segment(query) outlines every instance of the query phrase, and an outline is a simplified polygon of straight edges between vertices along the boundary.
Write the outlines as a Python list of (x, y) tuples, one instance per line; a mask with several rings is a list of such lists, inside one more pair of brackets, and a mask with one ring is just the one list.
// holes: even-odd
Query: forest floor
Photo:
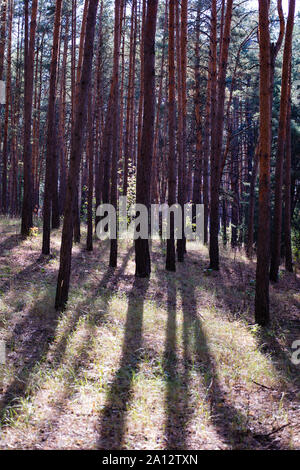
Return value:
[(19, 237), (20, 221), (1, 218), (0, 223), (0, 339), (6, 341), (6, 364), (0, 367), (0, 449), (293, 449), (300, 449), (300, 409), (299, 366), (293, 365), (290, 359), (292, 342), (300, 339), (300, 276), (281, 271), (279, 283), (270, 289), (272, 326), (264, 331), (254, 324), (255, 265), (241, 253), (223, 250), (221, 254), (221, 269), (218, 273), (208, 270), (208, 249), (189, 244), (185, 264), (179, 264), (176, 274), (166, 272), (164, 268), (165, 246), (157, 242), (152, 245), (153, 272), (150, 280), (134, 279), (134, 250), (128, 242), (121, 242), (118, 269), (108, 269), (108, 243), (95, 241), (94, 253), (85, 252), (84, 243), (74, 246), (70, 300), (67, 310), (59, 315), (53, 307), (59, 258), (60, 231), (52, 234), (52, 256), (41, 256), (41, 230), (34, 232), (26, 242)]

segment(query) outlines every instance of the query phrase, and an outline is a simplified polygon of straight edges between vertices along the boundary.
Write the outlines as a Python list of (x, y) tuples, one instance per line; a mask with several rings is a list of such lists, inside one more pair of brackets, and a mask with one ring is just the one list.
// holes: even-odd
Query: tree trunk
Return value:
[(67, 15), (66, 20), (64, 35), (64, 47), (61, 71), (60, 97), (59, 100), (59, 137), (60, 159), (60, 173), (59, 196), (59, 212), (61, 216), (63, 214), (64, 208), (66, 189), (67, 167), (67, 157), (66, 159), (67, 152), (65, 140), (66, 116), (66, 72), (68, 49), (69, 20), (69, 15)]
[(126, 119), (125, 141), (124, 146), (124, 158), (123, 181), (123, 196), (127, 196), (128, 185), (128, 181), (129, 163), (133, 158), (132, 146), (133, 124), (134, 96), (135, 72), (135, 66), (137, 25), (136, 26), (137, 16), (137, 4), (136, 0), (133, 0), (132, 4), (131, 21), (130, 45), (129, 69), (127, 102)]
[(31, 133), (32, 113), (33, 91), (33, 81), (34, 59), (36, 24), (38, 0), (33, 0), (32, 3), (31, 14), (30, 37), (28, 42), (28, 0), (25, 0), (25, 45), (24, 49), (25, 57), (24, 111), (24, 148), (23, 152), (24, 172), (24, 185), (22, 211), (21, 233), (23, 237), (27, 237), (33, 224), (32, 215), (32, 170), (31, 172), (32, 164)]
[[(169, 73), (169, 147), (168, 170), (168, 201), (169, 207), (176, 203), (176, 164), (175, 141), (175, 52), (174, 48), (175, 18), (175, 0), (170, 0), (169, 5), (169, 55), (168, 59)], [(172, 211), (170, 215), (170, 235), (167, 241), (166, 270), (176, 272), (176, 267), (174, 233), (174, 215)]]
[[(79, 89), (81, 77), (84, 46), (84, 42), (86, 27), (88, 8), (89, 0), (85, 0), (83, 14), (80, 36), (78, 59), (76, 75), (75, 84), (75, 94), (74, 101), (75, 99), (74, 109), (76, 109), (79, 97)], [(81, 239), (80, 222), (80, 202), (79, 192), (81, 187), (80, 182), (80, 177), (79, 177), (76, 189), (76, 191), (73, 210), (74, 214), (73, 224), (74, 230), (74, 242), (79, 244)], [(76, 44), (76, 6), (75, 7), (75, 23), (74, 27), (75, 31), (75, 46)], [(75, 124), (75, 120), (73, 117), (73, 125)], [(75, 6), (76, 2), (75, 0)]]
[(247, 256), (251, 259), (253, 255), (254, 233), (254, 224), (255, 202), (255, 188), (257, 177), (258, 166), (259, 160), (259, 145), (255, 150), (253, 166), (252, 167), (252, 171), (250, 183), (249, 201), (248, 222), (248, 227), (247, 231), (248, 235), (247, 240)]
[[(178, 203), (180, 204), (183, 214), (184, 207), (187, 197), (188, 188), (187, 179), (186, 162), (187, 138), (186, 131), (187, 109), (187, 40), (187, 0), (182, 0), (181, 5), (181, 29), (178, 24), (177, 33), (179, 35), (180, 30), (180, 47), (178, 51), (178, 55), (180, 58), (180, 64), (178, 77), (179, 81), (178, 86), (178, 93), (180, 97), (179, 102), (179, 108), (178, 112), (179, 116), (179, 145), (178, 180)], [(186, 243), (184, 231), (184, 219), (182, 219), (182, 237), (177, 242), (177, 250), (178, 262), (184, 262), (185, 247)], [(179, 24), (179, 12), (178, 14), (178, 22)]]
[(5, 47), (6, 39), (6, 25), (7, 5), (7, 0), (3, 0), (1, 6), (1, 22), (0, 43), (0, 80), (3, 80), (4, 58)]
[(202, 174), (203, 166), (202, 143), (202, 124), (201, 101), (201, 86), (200, 63), (200, 53), (199, 49), (200, 35), (200, 6), (197, 13), (196, 28), (195, 60), (195, 95), (194, 99), (195, 113), (196, 137), (196, 145), (195, 168), (194, 174), (193, 195), (192, 199), (194, 204), (193, 219), (193, 223), (196, 223), (196, 205), (201, 204), (202, 200)]
[(51, 208), (51, 204), (54, 194), (50, 194), (56, 185), (57, 189), (57, 182), (53, 181), (55, 176), (55, 172), (53, 168), (57, 163), (56, 154), (57, 156), (57, 149), (55, 127), (55, 112), (56, 90), (57, 73), (58, 53), (59, 38), (61, 21), (61, 16), (62, 0), (56, 0), (54, 27), (52, 53), (50, 69), (50, 86), (49, 93), (48, 116), (47, 152), (46, 163), (45, 189), (44, 198), (43, 223), (43, 238), (42, 253), (47, 256), (50, 252), (50, 228)]
[(274, 282), (278, 282), (278, 275), (280, 263), (282, 223), (282, 196), (283, 174), (283, 168), (284, 150), (286, 138), (287, 116), (289, 97), (288, 98), (289, 84), (289, 76), (291, 56), (292, 46), (292, 38), (294, 22), (295, 0), (290, 0), (289, 5), (289, 10), (287, 22), (284, 49), (282, 68), (281, 95), (279, 123), (276, 160), (275, 183), (275, 199), (274, 214), (272, 230), (272, 245), (270, 273), (270, 280)]
[(210, 53), (211, 59), (211, 121), (211, 145), (210, 158), (211, 164), (210, 187), (210, 242), (209, 246), (210, 262), (210, 268), (217, 270), (219, 269), (219, 250), (218, 243), (219, 221), (219, 195), (217, 190), (218, 188), (218, 168), (217, 150), (216, 137), (217, 129), (216, 125), (217, 113), (217, 9), (216, 0), (212, 0), (211, 13), (211, 37), (210, 41), (211, 47)]
[[(138, 159), (137, 170), (136, 199), (136, 203), (145, 205), (150, 210), (151, 196), (151, 174), (153, 153), (155, 110), (155, 39), (157, 11), (158, 0), (148, 0), (145, 24), (143, 51), (144, 61), (143, 60), (144, 69), (143, 73), (144, 81), (144, 109), (140, 159)], [(149, 240), (139, 238), (135, 240), (135, 254), (136, 268), (135, 275), (142, 278), (149, 277), (151, 272), (151, 264), (149, 248)]]
[(8, 37), (7, 60), (6, 87), (5, 112), (4, 130), (3, 149), (3, 161), (2, 184), (2, 212), (7, 215), (8, 207), (8, 201), (7, 180), (7, 176), (8, 170), (7, 166), (8, 150), (8, 129), (9, 113), (11, 97), (11, 53), (12, 33), (13, 11), (13, 3), (14, 2), (10, 1), (9, 7), (9, 26)]
[(87, 24), (85, 36), (84, 53), (82, 71), (75, 114), (75, 121), (72, 134), (70, 164), (67, 187), (66, 201), (65, 206), (60, 257), (60, 265), (57, 286), (55, 305), (56, 309), (60, 310), (64, 309), (68, 298), (69, 287), (71, 267), (72, 243), (73, 223), (73, 210), (78, 182), (81, 156), (83, 147), (84, 131), (87, 115), (87, 105), (91, 76), (95, 28), (98, 0), (90, 0), (89, 5), (87, 19)]
[[(110, 193), (110, 202), (117, 212), (118, 190), (118, 171), (119, 149), (119, 129), (120, 125), (119, 118), (119, 61), (120, 51), (121, 29), (121, 23), (123, 15), (123, 6), (124, 8), (123, 0), (115, 0), (115, 16), (114, 39), (114, 59), (113, 74), (114, 86), (113, 109), (113, 131), (112, 138), (113, 142), (112, 151), (111, 184)], [(118, 251), (117, 234), (115, 238), (110, 239), (110, 255), (109, 266), (113, 268), (117, 266), (117, 257)]]
[(159, 136), (161, 127), (160, 118), (161, 107), (163, 96), (163, 83), (165, 67), (165, 48), (167, 35), (168, 13), (168, 0), (166, 0), (165, 6), (164, 25), (164, 29), (162, 47), (161, 65), (160, 72), (159, 88), (157, 104), (156, 117), (155, 121), (154, 142), (152, 166), (152, 172), (151, 195), (151, 203), (158, 204), (160, 199), (159, 192), (159, 157), (158, 153), (159, 143)]
[(90, 93), (88, 111), (88, 138), (87, 149), (88, 171), (88, 188), (87, 211), (87, 242), (86, 247), (87, 251), (93, 251), (93, 201), (94, 179), (94, 97), (91, 88)]
[(144, 49), (142, 45), (144, 44), (145, 25), (146, 11), (146, 0), (142, 0), (142, 24), (140, 38), (140, 62), (141, 66), (140, 87), (139, 105), (138, 110), (138, 123), (137, 128), (138, 126), (137, 147), (137, 155), (139, 159), (141, 151), (141, 139), (142, 135), (143, 115), (144, 93)]
[(259, 0), (259, 41), (260, 63), (260, 132), (259, 155), (260, 170), (259, 185), (259, 215), (258, 230), (257, 253), (256, 284), (255, 307), (255, 320), (259, 325), (264, 326), (268, 324), (270, 319), (269, 310), (269, 272), (270, 250), (270, 162), (271, 154), (270, 121), (271, 117), (270, 108), (270, 43), (269, 20), (269, 8), (268, 3), (264, 0)]
[[(216, 105), (217, 111), (212, 110), (212, 129), (211, 164), (211, 196), (210, 219), (210, 269), (219, 270), (219, 248), (218, 244), (219, 222), (219, 193), (222, 174), (221, 175), (222, 167), (221, 163), (222, 155), (223, 127), (224, 127), (224, 111), (225, 93), (226, 77), (228, 58), (228, 52), (230, 40), (232, 9), (233, 0), (227, 0), (224, 29), (221, 46), (220, 67), (218, 75), (217, 100), (214, 104), (215, 84), (212, 88), (212, 109)], [(212, 17), (216, 23), (216, 13)], [(215, 31), (213, 36), (216, 37)], [(217, 55), (215, 50), (214, 55)], [(214, 118), (217, 121), (214, 123)]]
[(287, 122), (286, 137), (286, 154), (285, 177), (285, 185), (284, 208), (284, 228), (285, 250), (285, 266), (287, 271), (293, 272), (292, 246), (291, 245), (291, 95), (291, 71), (290, 69), (289, 84), (289, 90), (288, 97), (289, 101), (288, 106)]

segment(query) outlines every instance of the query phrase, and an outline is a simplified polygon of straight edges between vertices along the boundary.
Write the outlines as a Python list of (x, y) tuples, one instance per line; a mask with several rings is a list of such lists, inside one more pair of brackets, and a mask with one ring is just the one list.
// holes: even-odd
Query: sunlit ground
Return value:
[(84, 250), (85, 231), (82, 235), (82, 245), (74, 247), (72, 285), (68, 307), (62, 315), (53, 309), (59, 256), (60, 232), (52, 233), (52, 257), (40, 257), (41, 231), (34, 231), (30, 239), (23, 241), (18, 235), (20, 222), (1, 218), (0, 235), (0, 338), (7, 342), (7, 363), (0, 367), (0, 384), (1, 448), (60, 449), (177, 449), (300, 448), (299, 373), (299, 367), (291, 363), (291, 344), (299, 335), (299, 277), (282, 272), (279, 285), (271, 288), (272, 326), (264, 332), (254, 325), (253, 305), (255, 286), (255, 265), (241, 253), (223, 250), (220, 273), (208, 271), (208, 253), (206, 248), (188, 244), (188, 253), (185, 264), (178, 264), (176, 275), (164, 271), (165, 245), (156, 241), (152, 247), (152, 274), (150, 280), (135, 280), (134, 275), (134, 251), (131, 244), (123, 241), (119, 250), (119, 264), (116, 270), (108, 269), (108, 243), (96, 241), (93, 254)]

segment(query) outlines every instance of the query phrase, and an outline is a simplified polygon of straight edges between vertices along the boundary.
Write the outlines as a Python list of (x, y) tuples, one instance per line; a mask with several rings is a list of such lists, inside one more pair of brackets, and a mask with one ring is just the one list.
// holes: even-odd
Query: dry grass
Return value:
[(271, 287), (272, 327), (262, 332), (253, 322), (253, 306), (255, 266), (240, 253), (222, 252), (222, 270), (218, 273), (207, 271), (208, 257), (206, 248), (189, 245), (186, 262), (178, 266), (176, 275), (164, 271), (164, 247), (157, 243), (152, 246), (153, 272), (150, 281), (134, 279), (134, 253), (129, 244), (123, 242), (120, 248), (119, 267), (115, 270), (107, 269), (108, 245), (96, 241), (94, 253), (87, 253), (82, 245), (74, 247), (73, 258), (72, 289), (67, 311), (60, 315), (53, 308), (60, 239), (59, 231), (53, 234), (53, 253), (51, 257), (40, 257), (41, 233), (35, 233), (25, 242), (18, 237), (19, 222), (1, 218), (0, 233), (0, 337), (7, 342), (7, 365), (0, 367), (0, 407), (1, 425), (0, 448), (49, 449), (287, 449), (299, 449), (299, 368), (290, 362), (292, 340), (299, 339), (299, 278), (283, 273), (277, 287)]

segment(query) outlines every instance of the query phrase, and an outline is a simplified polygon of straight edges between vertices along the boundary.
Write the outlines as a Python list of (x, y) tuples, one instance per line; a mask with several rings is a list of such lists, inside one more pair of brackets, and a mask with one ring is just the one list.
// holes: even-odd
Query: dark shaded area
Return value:
[(125, 429), (125, 421), (127, 409), (132, 399), (132, 383), (134, 375), (138, 372), (141, 360), (142, 336), (143, 315), (145, 294), (148, 288), (149, 280), (136, 278), (129, 296), (127, 316), (121, 357), (119, 369), (116, 373), (107, 396), (107, 402), (103, 411), (101, 420), (99, 426), (100, 435), (97, 445), (97, 449), (122, 449)]
[[(166, 336), (165, 359), (165, 371), (167, 379), (166, 400), (166, 449), (188, 449), (189, 435), (188, 425), (193, 413), (193, 402), (190, 393), (190, 376), (193, 371), (197, 371), (199, 378), (199, 387), (201, 392), (205, 387), (206, 393), (206, 400), (210, 411), (211, 421), (221, 440), (233, 449), (280, 449), (281, 445), (276, 438), (276, 434), (270, 436), (270, 430), (265, 428), (260, 423), (256, 426), (250, 425), (248, 416), (242, 411), (234, 406), (226, 395), (219, 380), (217, 369), (210, 351), (202, 325), (201, 318), (197, 312), (197, 305), (193, 283), (189, 282), (178, 283), (177, 276), (165, 278), (165, 273), (159, 270), (160, 282), (168, 291), (168, 318)], [(176, 354), (176, 291), (180, 296), (182, 304), (183, 324), (183, 334), (182, 339), (184, 348), (183, 363), (181, 367)], [(221, 295), (222, 283), (221, 287), (215, 286), (217, 296)], [(178, 267), (178, 274), (180, 277), (180, 270), (185, 268)], [(236, 310), (234, 315), (236, 319)]]
[(47, 298), (47, 294), (43, 298), (39, 299), (15, 326), (7, 343), (7, 351), (16, 348), (19, 364), (13, 380), (6, 390), (0, 401), (0, 423), (5, 424), (6, 408), (13, 407), (17, 413), (19, 402), (21, 398), (26, 397), (28, 393), (27, 389), (29, 384), (31, 374), (37, 364), (47, 352), (53, 338), (56, 323), (57, 319), (57, 315), (53, 309), (46, 317), (37, 317), (36, 310), (40, 303), (45, 303)]
[[(0, 243), (0, 255), (3, 255), (5, 251), (9, 251), (12, 250), (22, 242), (23, 240), (21, 236), (22, 235), (10, 235), (10, 236), (6, 238), (1, 242)], [(0, 235), (4, 235), (2, 234), (4, 233), (0, 234)]]
[[(71, 386), (75, 379), (81, 377), (81, 372), (87, 364), (89, 352), (92, 346), (92, 340), (95, 336), (97, 327), (104, 323), (107, 317), (107, 311), (109, 302), (118, 287), (119, 282), (123, 274), (127, 264), (133, 252), (132, 246), (125, 255), (119, 268), (118, 269), (108, 268), (101, 279), (95, 290), (89, 299), (93, 306), (93, 301), (100, 296), (102, 301), (101, 308), (101, 312), (94, 308), (89, 314), (89, 323), (88, 334), (84, 339), (79, 349), (76, 350), (76, 355), (68, 362), (68, 366), (73, 372), (69, 382), (66, 385), (64, 394), (51, 404), (53, 411), (53, 418), (47, 419), (43, 426), (43, 442), (45, 443), (58, 425), (58, 421), (64, 410), (64, 406), (71, 397), (72, 393)], [(67, 345), (68, 340), (75, 330), (81, 317), (86, 313), (82, 308), (87, 306), (85, 301), (82, 305), (78, 305), (73, 315), (71, 321), (66, 328), (62, 337), (55, 345), (55, 347), (48, 356), (51, 363), (52, 369), (56, 369), (62, 364)], [(84, 273), (81, 273), (81, 280), (84, 281)]]
[[(255, 285), (255, 272), (246, 267), (243, 262), (235, 260), (226, 263), (222, 259), (220, 272), (214, 273), (205, 270), (206, 261), (194, 253), (189, 255), (190, 265), (192, 263), (194, 272), (193, 279), (199, 279), (199, 283), (204, 291), (208, 291), (215, 296), (217, 302), (224, 307), (228, 320), (233, 321), (242, 319), (247, 321), (249, 325), (254, 325), (254, 313), (253, 308)], [(287, 342), (292, 345), (293, 340), (298, 339), (300, 321), (296, 319), (290, 320), (290, 313), (286, 314), (282, 305), (280, 316), (275, 314), (275, 304), (281, 301), (271, 296), (270, 300), (271, 318), (271, 326), (260, 330), (258, 337), (261, 352), (271, 358), (273, 365), (285, 378), (290, 385), (300, 384), (299, 373), (296, 366), (291, 363), (290, 354), (286, 347), (286, 341), (280, 343), (278, 339), (284, 330), (288, 338)], [(293, 278), (293, 287), (300, 289), (300, 282), (292, 275), (288, 274), (286, 275)], [(293, 305), (297, 306), (300, 304), (295, 300), (293, 300)], [(300, 401), (295, 394), (292, 399)], [(280, 281), (276, 288), (280, 289)], [(193, 285), (190, 282), (188, 289)]]
[[(116, 288), (120, 279), (133, 252), (133, 248), (131, 246), (118, 269), (108, 267), (103, 276), (99, 281), (94, 291), (90, 293), (88, 300), (91, 302), (97, 297), (102, 296), (104, 303), (102, 310), (106, 312), (106, 308), (110, 299), (114, 292), (114, 287), (111, 285), (113, 281)], [(76, 307), (76, 310), (72, 316), (71, 321), (64, 331), (64, 335), (57, 344), (53, 353), (52, 360), (54, 364), (58, 364), (61, 360), (65, 352), (69, 336), (75, 331), (79, 320), (84, 313), (83, 309), (86, 304), (86, 299), (81, 306), (80, 302)], [(105, 314), (94, 311), (91, 320), (92, 320), (99, 324), (104, 320)], [(88, 273), (81, 269), (78, 282), (82, 283)], [(102, 259), (103, 247), (99, 254)], [(73, 267), (76, 263), (76, 258), (73, 262)]]
[[(40, 305), (49, 304), (49, 297), (54, 299), (54, 291), (56, 279), (56, 272), (47, 278), (46, 292), (45, 296), (37, 300), (27, 313), (22, 316), (20, 321), (16, 323), (7, 342), (7, 351), (14, 350), (18, 357), (19, 363), (16, 375), (1, 397), (0, 404), (0, 423), (5, 424), (6, 409), (13, 408), (16, 414), (20, 400), (30, 394), (29, 386), (31, 375), (38, 363), (44, 359), (51, 347), (56, 334), (56, 327), (60, 312), (55, 311), (54, 307), (47, 310), (45, 316), (37, 315), (37, 310)], [(1, 285), (1, 293), (6, 293), (17, 284), (24, 291), (24, 279), (34, 283), (35, 276), (39, 276), (42, 268), (46, 265), (51, 257), (40, 256), (32, 263), (11, 279)], [(52, 354), (51, 361), (53, 367), (57, 368), (62, 360), (67, 344), (68, 338), (76, 328), (78, 322), (83, 313), (79, 304), (64, 335), (55, 348)], [(128, 252), (119, 270), (107, 269), (94, 295), (99, 295), (107, 286), (110, 280), (121, 275), (132, 253), (133, 247)], [(77, 255), (73, 255), (72, 266), (72, 272), (76, 270), (81, 262), (82, 253), (80, 251)], [(80, 281), (82, 282), (89, 273), (88, 270), (80, 269)], [(75, 369), (79, 370), (83, 360), (78, 360), (78, 364), (74, 364)], [(106, 296), (107, 303), (110, 297)], [(95, 317), (99, 312), (94, 312)], [(84, 350), (81, 355), (85, 356)], [(101, 253), (104, 247), (100, 248)]]
[[(232, 274), (225, 265), (217, 275), (204, 272), (205, 260), (193, 253), (189, 253), (186, 265), (179, 265), (177, 274), (166, 273), (163, 266), (163, 256), (157, 270), (158, 282), (153, 278), (154, 288), (167, 293), (167, 321), (163, 367), (166, 384), (165, 407), (166, 416), (165, 427), (165, 449), (188, 449), (193, 438), (188, 428), (194, 412), (195, 399), (191, 384), (192, 374), (197, 373), (199, 380), (199, 393), (206, 391), (205, 397), (211, 416), (211, 421), (221, 440), (233, 449), (281, 449), (283, 444), (261, 424), (250, 422), (248, 415), (239, 409), (226, 394), (219, 379), (215, 362), (209, 348), (199, 312), (200, 298), (196, 299), (195, 287), (200, 285), (226, 307), (228, 319), (247, 318), (250, 324), (251, 314), (247, 313), (247, 306), (252, 300), (245, 295), (236, 305), (229, 301), (231, 289), (240, 289), (248, 282), (247, 273), (242, 274), (243, 264), (232, 262), (229, 268), (237, 271)], [(97, 445), (99, 449), (125, 449), (124, 437), (126, 432), (126, 415), (133, 398), (133, 382), (143, 360), (143, 339), (142, 334), (144, 305), (149, 285), (149, 281), (124, 275), (124, 271), (133, 251), (132, 246), (122, 259), (118, 269), (106, 269), (88, 298), (76, 304), (76, 308), (59, 341), (54, 344), (58, 317), (54, 309), (47, 310), (47, 316), (37, 315), (36, 311), (40, 303), (48, 302), (49, 295), (55, 287), (56, 273), (47, 277), (46, 292), (16, 324), (10, 337), (16, 346), (15, 353), (22, 358), (16, 376), (6, 391), (0, 403), (0, 420), (5, 423), (6, 410), (10, 406), (17, 415), (20, 398), (31, 396), (30, 381), (36, 366), (48, 353), (49, 366), (54, 370), (63, 363), (68, 339), (76, 329), (80, 318), (85, 315), (87, 306), (91, 323), (86, 336), (76, 355), (70, 363), (76, 378), (80, 378), (82, 371), (87, 364), (92, 339), (95, 333), (95, 328), (105, 322), (109, 300), (119, 287), (122, 278), (131, 289), (128, 293), (128, 307), (120, 365), (109, 388), (106, 404), (98, 424), (99, 434)], [(297, 368), (290, 363), (287, 352), (276, 337), (266, 330), (260, 334), (261, 352), (271, 355), (275, 367), (279, 369), (285, 361), (289, 365), (286, 376), (290, 382), (296, 380)], [(73, 274), (79, 287), (90, 275), (97, 279), (94, 271), (96, 262), (102, 262), (107, 246), (103, 244), (83, 266), (82, 251), (73, 256)], [(18, 282), (22, 288), (22, 281), (36, 282), (41, 273), (41, 269), (50, 259), (43, 257), (38, 258), (4, 285), (5, 293)], [(75, 378), (70, 377), (70, 384), (67, 379), (63, 396), (50, 405), (56, 411), (46, 423), (42, 441), (46, 441), (58, 424), (58, 419), (64, 411), (64, 405), (72, 394), (72, 382)], [(183, 319), (182, 338), (178, 337), (178, 309), (181, 302)], [(178, 358), (176, 345), (180, 340), (183, 345), (183, 358)], [(93, 303), (100, 295), (102, 303), (100, 312), (93, 308)], [(297, 398), (287, 394), (287, 400)], [(235, 282), (240, 277), (240, 283)]]
[[(187, 438), (187, 426), (189, 411), (188, 393), (189, 385), (189, 378), (184, 367), (183, 375), (179, 368), (179, 361), (177, 355), (177, 296), (176, 281), (167, 274), (167, 309), (168, 313), (164, 360), (164, 371), (166, 379), (166, 395), (165, 399), (166, 417), (166, 448), (171, 450), (176, 449), (186, 449), (188, 445)], [(187, 341), (186, 334), (187, 332), (185, 328), (183, 341)]]

